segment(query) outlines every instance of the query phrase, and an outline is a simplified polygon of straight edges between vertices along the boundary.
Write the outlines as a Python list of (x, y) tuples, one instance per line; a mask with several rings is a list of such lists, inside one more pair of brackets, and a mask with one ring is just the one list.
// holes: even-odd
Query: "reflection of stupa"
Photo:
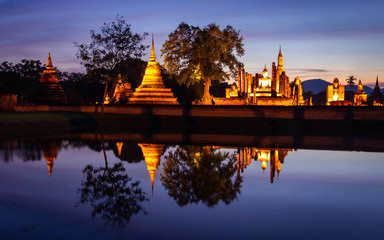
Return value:
[(160, 157), (161, 157), (164, 146), (163, 144), (137, 144), (141, 147), (150, 176), (151, 180), (152, 194), (153, 192), (154, 183), (156, 172), (160, 163)]
[(55, 104), (60, 103), (67, 103), (67, 98), (59, 82), (57, 74), (52, 64), (50, 53), (48, 53), (48, 58), (46, 67), (42, 74), (40, 84), (36, 98), (36, 102), (43, 103), (51, 103)]
[(116, 142), (116, 146), (118, 151), (118, 156), (121, 157), (121, 153), (123, 145), (123, 142)]
[(178, 104), (177, 100), (174, 96), (170, 88), (166, 88), (164, 84), (162, 79), (160, 66), (156, 59), (153, 38), (152, 39), (152, 47), (150, 59), (146, 68), (142, 83), (139, 87), (138, 86), (133, 94), (133, 96), (129, 99), (129, 103), (142, 104)]
[(42, 143), (41, 148), (43, 153), (44, 159), (46, 160), (48, 167), (49, 175), (51, 178), (54, 162), (56, 160), (59, 150), (60, 150), (61, 142), (49, 141), (51, 142), (48, 142)]

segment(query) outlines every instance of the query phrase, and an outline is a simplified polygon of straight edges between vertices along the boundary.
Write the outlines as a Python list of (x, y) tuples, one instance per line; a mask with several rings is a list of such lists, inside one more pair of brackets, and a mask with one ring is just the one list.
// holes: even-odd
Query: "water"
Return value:
[[(155, 144), (139, 144), (135, 142), (124, 142), (108, 141), (104, 143), (91, 141), (46, 139), (45, 140), (7, 141), (1, 143), (0, 160), (0, 239), (206, 239), (210, 238), (235, 239), (384, 239), (383, 217), (384, 187), (384, 154), (380, 152), (339, 151), (280, 148), (260, 148), (256, 146), (195, 146)], [(150, 170), (156, 169), (152, 189)], [(51, 165), (51, 176), (49, 176), (49, 165)], [(161, 154), (160, 163), (156, 162)], [(121, 146), (120, 154), (117, 146)]]

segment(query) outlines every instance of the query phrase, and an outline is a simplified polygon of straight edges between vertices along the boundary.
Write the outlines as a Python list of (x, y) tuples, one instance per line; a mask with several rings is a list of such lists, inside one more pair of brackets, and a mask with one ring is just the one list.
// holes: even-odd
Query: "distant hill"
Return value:
[[(315, 95), (323, 91), (326, 91), (327, 86), (332, 84), (322, 79), (309, 79), (311, 80), (306, 80), (302, 82), (303, 90), (304, 92), (313, 91), (311, 92)], [(372, 94), (373, 90), (373, 89), (367, 86), (363, 86), (364, 90), (367, 94), (369, 96)], [(351, 88), (349, 86), (345, 86), (345, 90), (346, 92), (349, 91), (356, 92), (357, 90), (357, 85), (356, 85)], [(342, 85), (346, 85), (342, 82), (341, 83)], [(382, 91), (384, 94), (384, 89)]]
[(309, 80), (302, 81), (303, 91), (306, 92), (310, 91), (315, 95), (323, 91), (325, 91), (328, 85), (331, 85), (331, 83), (321, 79), (311, 79)]

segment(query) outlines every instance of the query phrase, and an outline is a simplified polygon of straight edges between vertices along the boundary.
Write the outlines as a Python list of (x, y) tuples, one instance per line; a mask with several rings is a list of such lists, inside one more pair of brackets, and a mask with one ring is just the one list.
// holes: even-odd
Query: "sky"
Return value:
[[(51, 53), (53, 65), (62, 71), (85, 72), (75, 55), (76, 51), (73, 42), (90, 43), (90, 29), (99, 32), (104, 22), (113, 22), (119, 14), (130, 24), (133, 31), (140, 34), (147, 32), (155, 35), (155, 47), (158, 60), (161, 64), (160, 50), (162, 45), (181, 22), (202, 27), (214, 22), (222, 28), (229, 25), (237, 29), (244, 38), (245, 55), (238, 59), (245, 64), (245, 71), (252, 73), (261, 73), (265, 64), (270, 72), (272, 62), (277, 62), (278, 49), (281, 45), (285, 69), (292, 82), (297, 75), (302, 81), (319, 78), (330, 82), (337, 77), (343, 82), (350, 74), (361, 80), (365, 86), (373, 86), (378, 74), (380, 82), (384, 80), (384, 0), (351, 0), (347, 1), (331, 0), (316, 1), (300, 0), (249, 0), (235, 1), (220, 0), (214, 1), (206, 0), (184, 1), (180, 0), (166, 1), (97, 0), (0, 0), (0, 62), (7, 61), (16, 63), (23, 59), (34, 59), (46, 62), (48, 52)], [(149, 45), (151, 40), (148, 36), (144, 42)], [(148, 54), (142, 60), (148, 60), (150, 48)]]

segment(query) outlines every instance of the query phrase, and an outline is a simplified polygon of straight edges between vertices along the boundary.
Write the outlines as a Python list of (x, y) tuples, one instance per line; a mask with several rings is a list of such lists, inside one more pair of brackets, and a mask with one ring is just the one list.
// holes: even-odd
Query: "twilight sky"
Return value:
[[(161, 63), (160, 50), (169, 33), (175, 30), (179, 23), (184, 22), (202, 27), (214, 22), (223, 28), (228, 24), (241, 31), (244, 41), (245, 54), (240, 60), (245, 63), (246, 72), (261, 73), (265, 63), (270, 71), (272, 61), (277, 62), (278, 49), (281, 44), (286, 72), (292, 82), (297, 75), (302, 80), (320, 78), (331, 82), (337, 76), (343, 83), (350, 74), (362, 80), (364, 85), (373, 85), (378, 73), (380, 81), (384, 81), (384, 0), (351, 0), (347, 1), (331, 0), (316, 1), (302, 0), (277, 0), (273, 1), (257, 0), (228, 1), (226, 0), (164, 1), (98, 0), (0, 0), (0, 62), (9, 61), (16, 63), (25, 58), (40, 60), (45, 64), (48, 52), (51, 52), (53, 64), (63, 71), (84, 71), (75, 55), (76, 49), (72, 42), (90, 43), (90, 30), (94, 28), (98, 33), (103, 23), (115, 20), (117, 14), (122, 15), (131, 26), (133, 31), (141, 34), (146, 32), (155, 34), (155, 48), (158, 59)], [(150, 45), (150, 38), (146, 38), (145, 43)], [(149, 58), (150, 49), (144, 59)]]

